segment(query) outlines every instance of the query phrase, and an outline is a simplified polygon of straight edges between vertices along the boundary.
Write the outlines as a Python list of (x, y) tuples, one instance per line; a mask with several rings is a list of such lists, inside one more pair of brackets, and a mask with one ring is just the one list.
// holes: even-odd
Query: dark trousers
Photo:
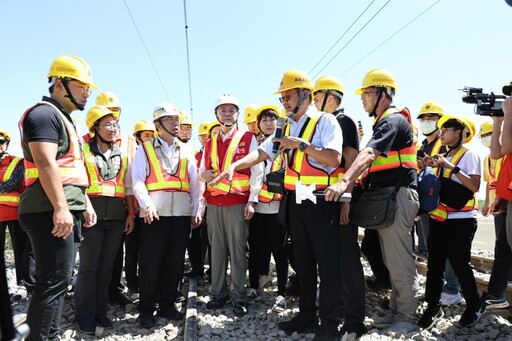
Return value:
[(139, 264), (139, 270), (140, 302), (138, 306), (138, 312), (152, 315), (155, 309), (155, 304), (158, 303), (160, 311), (164, 311), (173, 307), (177, 292), (177, 288), (181, 279), (185, 255), (185, 251), (189, 236), (191, 227), (191, 220), (189, 216), (169, 217), (162, 217), (161, 215), (159, 220), (155, 220), (150, 224), (143, 223), (141, 227), (141, 238)]
[(374, 275), (377, 279), (382, 280), (389, 280), (389, 272), (383, 260), (382, 252), (378, 232), (377, 230), (365, 229), (364, 236), (361, 245), (361, 251), (365, 256), (368, 261)]
[(191, 231), (190, 239), (187, 244), (188, 255), (192, 270), (199, 273), (204, 273), (204, 261), (206, 257), (206, 253), (208, 248), (208, 239), (206, 230), (206, 226), (201, 225)]
[(74, 297), (75, 307), (75, 319), (81, 328), (92, 329), (95, 327), (95, 318), (101, 316), (106, 316), (108, 289), (112, 273), (113, 264), (117, 253), (117, 249), (123, 233), (124, 225), (125, 220), (99, 220), (96, 225), (90, 228), (84, 228), (82, 231), (83, 239), (79, 250), (80, 260)]
[(118, 293), (122, 293), (125, 288), (121, 282), (123, 269), (124, 257), (124, 248), (126, 236), (124, 232), (120, 241), (117, 248), (117, 253), (113, 265), (111, 279), (109, 284), (108, 293), (110, 297), (114, 296)]
[(476, 283), (470, 264), (470, 255), (472, 241), (477, 228), (477, 221), (473, 218), (466, 219), (449, 219), (444, 222), (439, 222), (431, 219), (430, 224), (430, 230), (428, 238), (428, 248), (429, 252), (427, 278), (426, 284), (425, 297), (426, 302), (431, 306), (437, 305), (440, 298), (444, 282), (443, 274), (444, 275), (446, 260), (449, 260), (460, 283), (462, 293), (466, 301), (467, 309), (476, 309), (477, 303), (479, 299)]
[(495, 216), (494, 219), (496, 234), (496, 238), (494, 252), (494, 261), (490, 279), (489, 281), (488, 290), (491, 294), (499, 296), (503, 295), (507, 287), (508, 281), (510, 280), (512, 272), (512, 250), (507, 240), (506, 229), (506, 211)]
[(316, 316), (317, 265), (320, 278), (319, 316), (322, 324), (326, 329), (335, 330), (338, 326), (339, 303), (341, 290), (340, 279), (339, 246), (339, 203), (327, 202), (321, 199), (315, 204), (308, 200), (304, 201), (300, 204), (296, 204), (295, 193), (290, 191), (288, 201), (289, 217), (288, 222), (293, 242), (293, 248), (295, 260), (295, 265), (300, 286), (299, 303), (300, 314), (311, 317)]
[(350, 325), (360, 325), (364, 323), (365, 313), (365, 282), (363, 269), (360, 258), (361, 254), (358, 242), (358, 227), (350, 223), (347, 225), (340, 226), (339, 237), (340, 242), (339, 251), (341, 282), (341, 297), (345, 304), (345, 320), (344, 325), (348, 327)]
[(16, 279), (18, 285), (24, 285), (29, 293), (32, 291), (35, 283), (35, 262), (31, 244), (28, 235), (21, 227), (18, 220), (6, 221), (0, 222), (0, 251), (3, 255), (5, 252), (5, 230), (8, 229), (10, 235), (14, 254)]
[(285, 238), (286, 236), (284, 227), (276, 221), (277, 214), (267, 214), (255, 213), (249, 224), (249, 235), (248, 239), (250, 252), (248, 264), (250, 285), (251, 288), (258, 289), (259, 285), (259, 276), (268, 273), (271, 252), (276, 264), (276, 270), (278, 282), (278, 295), (284, 295), (286, 292), (286, 288), (288, 273), (288, 263), (285, 246)]
[(54, 237), (51, 232), (54, 226), (53, 219), (53, 212), (43, 212), (41, 213), (19, 214), (19, 220), (22, 228), (27, 232), (32, 245), (36, 263), (36, 280), (34, 289), (27, 314), (27, 322), (31, 331), (27, 340), (58, 340), (61, 315), (65, 296), (71, 278), (75, 248), (74, 243), (74, 237), (80, 235), (81, 223), (78, 216), (78, 212), (72, 212), (74, 220), (74, 232), (65, 239)]
[(141, 226), (143, 222), (143, 218), (135, 217), (135, 226), (133, 230), (130, 234), (126, 235), (125, 246), (125, 275), (128, 289), (139, 291), (139, 287), (138, 266), (139, 262), (140, 234)]

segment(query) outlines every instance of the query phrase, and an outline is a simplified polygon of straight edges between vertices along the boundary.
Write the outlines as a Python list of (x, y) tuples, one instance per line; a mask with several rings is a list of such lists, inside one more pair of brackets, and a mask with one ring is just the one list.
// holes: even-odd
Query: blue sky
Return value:
[[(161, 102), (170, 101), (178, 107), (190, 111), (184, 24), (183, 1), (148, 0), (144, 1), (125, 0), (137, 25), (164, 86), (164, 91), (147, 55), (123, 0), (58, 1), (2, 0), (0, 4), (0, 41), (2, 48), (0, 68), (4, 80), (0, 94), (2, 122), (1, 128), (10, 131), (14, 138), (10, 148), (13, 154), (20, 153), (17, 123), (24, 110), (47, 93), (47, 72), (52, 61), (60, 54), (78, 55), (91, 65), (94, 80), (102, 91), (110, 90), (118, 95), (123, 105), (121, 127), (130, 132), (139, 119), (151, 119), (152, 109)], [(354, 64), (436, 1), (432, 0), (392, 0), (343, 50), (320, 74), (340, 76), (345, 88), (344, 105), (348, 114), (362, 122), (369, 137), (371, 122), (362, 109), (360, 99), (354, 93), (368, 70), (379, 67), (386, 68), (395, 73), (398, 89), (395, 102), (398, 107), (407, 106), (415, 116), (426, 100), (439, 101), (448, 113), (467, 116), (479, 125), (486, 120), (473, 114), (473, 106), (462, 103), (460, 89), (466, 85), (483, 87), (485, 91), (501, 92), (501, 87), (512, 80), (512, 44), (507, 40), (512, 14), (512, 9), (502, 0), (441, 0), (430, 10), (377, 50), (352, 68)], [(243, 110), (249, 104), (279, 104), (278, 97), (274, 95), (284, 70), (301, 69), (313, 77), (318, 69), (310, 72), (324, 54), (372, 1), (363, 1), (245, 1), (237, 0), (199, 1), (187, 0), (187, 13), (192, 85), (193, 117), (195, 122), (214, 120), (213, 101), (223, 93), (230, 93), (239, 98)], [(388, 0), (376, 0), (368, 10), (319, 66), (324, 65)], [(85, 132), (85, 112), (74, 112), (74, 116)], [(94, 90), (86, 109), (90, 108), (99, 92)], [(471, 145), (485, 153), (477, 141)]]

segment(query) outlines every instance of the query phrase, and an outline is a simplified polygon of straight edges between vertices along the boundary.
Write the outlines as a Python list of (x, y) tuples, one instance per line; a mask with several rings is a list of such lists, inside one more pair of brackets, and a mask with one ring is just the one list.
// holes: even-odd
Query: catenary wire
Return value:
[(191, 77), (190, 64), (189, 51), (188, 32), (187, 11), (186, 4), (186, 0), (183, 0), (184, 10), (185, 33), (186, 41), (186, 46), (187, 64), (188, 72), (189, 90), (190, 112), (190, 117), (193, 122), (193, 111), (192, 90), (192, 84)]

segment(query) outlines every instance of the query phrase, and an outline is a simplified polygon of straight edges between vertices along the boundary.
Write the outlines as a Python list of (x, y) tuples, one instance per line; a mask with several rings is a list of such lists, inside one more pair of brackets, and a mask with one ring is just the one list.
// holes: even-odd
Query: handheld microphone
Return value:
[[(281, 138), (282, 136), (282, 130), (284, 123), (284, 119), (280, 117), (279, 117), (277, 121), (277, 127), (275, 133), (275, 138)], [(273, 144), (272, 153), (277, 153), (279, 148), (280, 142), (274, 142)]]

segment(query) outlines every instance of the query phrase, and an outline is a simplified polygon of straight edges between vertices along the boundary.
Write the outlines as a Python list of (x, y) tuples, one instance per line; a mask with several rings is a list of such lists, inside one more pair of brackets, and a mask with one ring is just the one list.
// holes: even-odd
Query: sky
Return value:
[[(243, 110), (250, 104), (280, 104), (275, 94), (285, 70), (298, 69), (309, 74), (313, 80), (325, 75), (338, 76), (346, 89), (343, 103), (347, 114), (362, 122), (365, 132), (364, 145), (371, 133), (371, 121), (362, 108), (360, 98), (353, 93), (361, 84), (365, 73), (374, 68), (386, 68), (394, 74), (398, 89), (394, 101), (397, 107), (408, 107), (415, 117), (425, 102), (433, 100), (442, 104), (447, 113), (470, 118), (477, 126), (489, 119), (474, 114), (474, 106), (462, 102), (460, 89), (466, 86), (482, 87), (487, 92), (501, 93), (501, 88), (512, 80), (512, 44), (507, 41), (512, 14), (512, 8), (503, 0), (392, 0), (336, 1), (272, 0), (246, 1), (242, 0), (186, 1), (191, 78), (189, 84), (185, 28), (184, 1), (145, 0), (35, 1), (0, 0), (0, 69), (3, 79), (0, 94), (2, 120), (0, 129), (6, 130), (12, 135), (11, 154), (21, 154), (17, 124), (23, 112), (48, 92), (47, 73), (51, 63), (58, 56), (64, 54), (76, 55), (87, 61), (91, 67), (94, 81), (101, 89), (92, 93), (85, 111), (72, 113), (81, 129), (85, 133), (85, 114), (101, 91), (112, 91), (119, 97), (123, 107), (120, 122), (123, 129), (131, 133), (136, 122), (141, 119), (151, 120), (153, 108), (162, 102), (171, 102), (177, 107), (191, 112), (195, 123), (193, 144), (198, 148), (197, 127), (200, 122), (214, 120), (213, 104), (216, 98), (224, 93), (230, 93), (239, 99), (241, 106), (239, 122), (243, 126)], [(483, 156), (487, 153), (477, 138), (468, 145)], [(433, 7), (393, 37), (389, 38), (433, 4)], [(337, 44), (315, 70), (315, 65), (339, 39)], [(191, 85), (192, 102), (189, 95)]]

